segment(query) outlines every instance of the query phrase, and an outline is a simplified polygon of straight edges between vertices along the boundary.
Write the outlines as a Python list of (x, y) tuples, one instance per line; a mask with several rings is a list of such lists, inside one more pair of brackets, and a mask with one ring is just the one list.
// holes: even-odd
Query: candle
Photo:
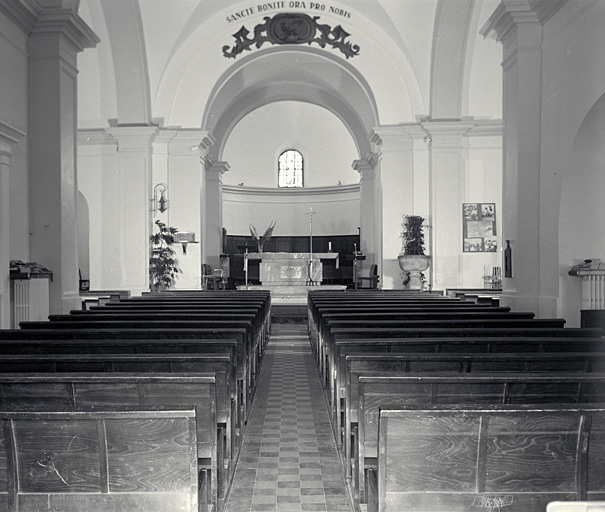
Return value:
[(330, 253), (332, 250), (332, 245), (330, 240), (328, 248)]

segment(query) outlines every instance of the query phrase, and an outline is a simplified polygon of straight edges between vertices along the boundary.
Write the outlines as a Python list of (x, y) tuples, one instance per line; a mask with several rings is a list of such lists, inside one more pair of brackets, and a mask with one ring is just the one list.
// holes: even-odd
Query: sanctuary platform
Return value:
[(269, 290), (271, 293), (271, 304), (280, 304), (303, 305), (307, 303), (308, 290), (346, 290), (346, 285), (318, 285), (314, 286), (300, 285), (291, 286), (274, 284), (276, 285), (267, 284), (269, 285), (260, 285), (238, 286), (237, 290)]

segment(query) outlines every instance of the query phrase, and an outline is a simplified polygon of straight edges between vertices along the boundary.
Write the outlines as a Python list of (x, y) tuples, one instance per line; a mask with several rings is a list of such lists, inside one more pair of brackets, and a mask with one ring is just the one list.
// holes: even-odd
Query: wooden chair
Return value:
[(203, 284), (203, 289), (208, 290), (224, 290), (225, 286), (222, 269), (213, 269), (209, 264), (203, 264)]
[[(361, 276), (357, 277), (357, 288), (377, 289), (379, 278), (377, 274), (377, 265), (373, 263), (370, 267), (369, 274), (367, 277)], [(367, 283), (367, 286), (364, 286), (364, 283)]]

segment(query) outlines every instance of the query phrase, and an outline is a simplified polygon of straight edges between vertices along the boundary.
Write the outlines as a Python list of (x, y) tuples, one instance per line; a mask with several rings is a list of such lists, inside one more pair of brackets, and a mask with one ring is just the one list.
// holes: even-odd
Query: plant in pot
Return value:
[(425, 254), (423, 225), (425, 220), (422, 216), (414, 215), (405, 215), (403, 225), (402, 223), (403, 230), (401, 234), (403, 242), (402, 252), (398, 257), (399, 265), (409, 278), (405, 283), (410, 290), (422, 290), (424, 285), (423, 278), (423, 273), (429, 266), (431, 257)]
[(150, 284), (152, 291), (159, 291), (171, 288), (173, 285), (178, 273), (181, 272), (178, 266), (178, 262), (175, 256), (175, 252), (172, 246), (174, 242), (174, 236), (178, 230), (173, 227), (169, 227), (158, 219), (155, 223), (158, 228), (158, 232), (152, 235), (150, 239), (152, 246), (151, 256), (149, 262)]

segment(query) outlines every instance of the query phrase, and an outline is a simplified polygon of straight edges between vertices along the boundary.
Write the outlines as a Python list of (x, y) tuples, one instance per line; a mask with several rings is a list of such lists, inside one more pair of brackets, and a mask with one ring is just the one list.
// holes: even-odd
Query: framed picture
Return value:
[(495, 203), (463, 203), (463, 252), (497, 252), (498, 245), (496, 235), (496, 207)]

